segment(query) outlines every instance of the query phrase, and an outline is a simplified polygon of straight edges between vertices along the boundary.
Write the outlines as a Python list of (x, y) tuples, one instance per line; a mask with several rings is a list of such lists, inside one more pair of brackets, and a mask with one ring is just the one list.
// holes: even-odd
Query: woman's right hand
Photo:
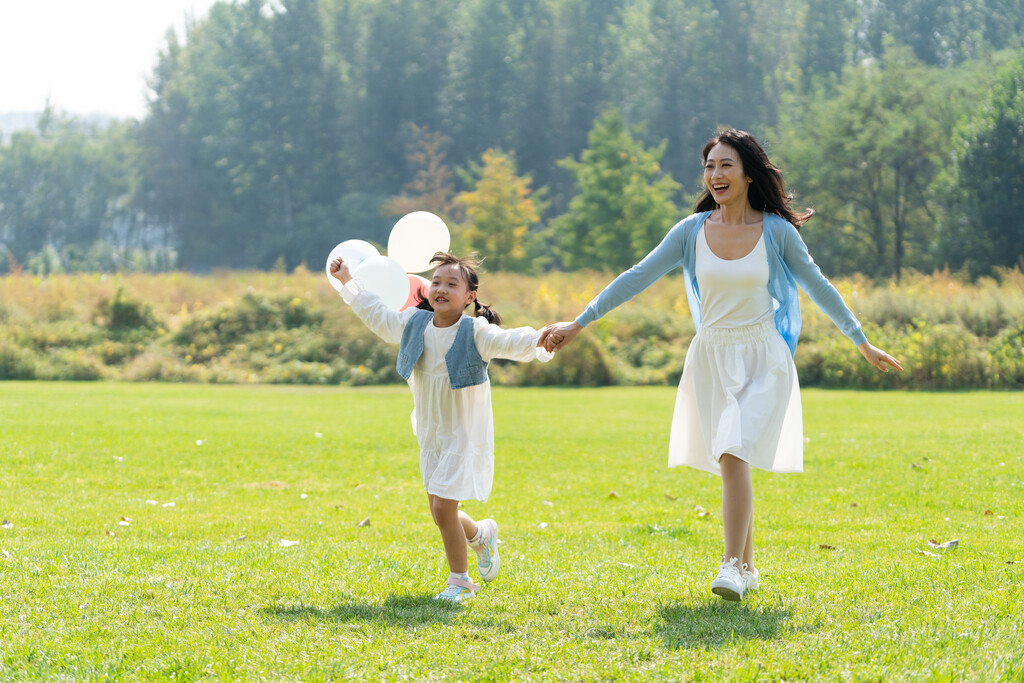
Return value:
[(350, 281), (352, 277), (348, 267), (344, 262), (342, 257), (338, 257), (330, 262), (330, 274), (344, 284)]
[(539, 345), (543, 345), (548, 352), (555, 352), (568, 345), (583, 328), (581, 325), (574, 321), (561, 322), (550, 325), (543, 330), (540, 340)]

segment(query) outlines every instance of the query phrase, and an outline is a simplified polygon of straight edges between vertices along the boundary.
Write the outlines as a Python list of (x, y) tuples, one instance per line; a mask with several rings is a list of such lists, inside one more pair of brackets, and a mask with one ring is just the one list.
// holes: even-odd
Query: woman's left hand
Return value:
[(899, 361), (884, 351), (866, 342), (857, 346), (860, 352), (867, 360), (870, 363), (883, 372), (888, 372), (890, 366), (898, 371), (902, 371), (902, 366)]

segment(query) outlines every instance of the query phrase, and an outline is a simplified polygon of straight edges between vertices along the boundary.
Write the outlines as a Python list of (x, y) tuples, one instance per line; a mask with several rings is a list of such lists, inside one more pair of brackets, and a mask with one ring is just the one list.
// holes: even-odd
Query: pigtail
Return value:
[(479, 300), (474, 300), (474, 317), (483, 317), (491, 324), (500, 325), (501, 321), (501, 317), (498, 312), (489, 306), (480, 304)]

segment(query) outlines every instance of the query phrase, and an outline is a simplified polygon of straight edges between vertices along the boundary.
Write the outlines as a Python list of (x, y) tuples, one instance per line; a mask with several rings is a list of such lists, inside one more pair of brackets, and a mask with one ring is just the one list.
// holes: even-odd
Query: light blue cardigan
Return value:
[[(769, 271), (768, 289), (775, 306), (775, 325), (794, 355), (801, 328), (798, 284), (856, 346), (865, 342), (866, 338), (857, 319), (849, 309), (836, 289), (823, 275), (811, 257), (799, 233), (793, 225), (778, 215), (765, 213), (763, 220), (763, 234), (768, 257)], [(675, 225), (658, 246), (639, 263), (621, 274), (594, 299), (575, 320), (584, 327), (637, 295), (674, 268), (683, 265), (690, 311), (696, 325), (700, 326), (700, 294), (695, 273), (695, 242), (698, 231), (711, 212), (692, 214)]]

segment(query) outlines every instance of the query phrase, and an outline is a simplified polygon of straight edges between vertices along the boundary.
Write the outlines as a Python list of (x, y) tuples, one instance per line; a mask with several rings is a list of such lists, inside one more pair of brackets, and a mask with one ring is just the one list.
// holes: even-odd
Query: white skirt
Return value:
[(753, 467), (774, 472), (802, 472), (803, 444), (801, 404), (796, 368), (788, 346), (774, 326), (773, 315), (753, 325), (731, 328), (699, 328), (688, 349), (675, 405), (669, 448), (669, 467), (685, 465), (720, 475), (719, 458), (728, 453), (747, 462)]

